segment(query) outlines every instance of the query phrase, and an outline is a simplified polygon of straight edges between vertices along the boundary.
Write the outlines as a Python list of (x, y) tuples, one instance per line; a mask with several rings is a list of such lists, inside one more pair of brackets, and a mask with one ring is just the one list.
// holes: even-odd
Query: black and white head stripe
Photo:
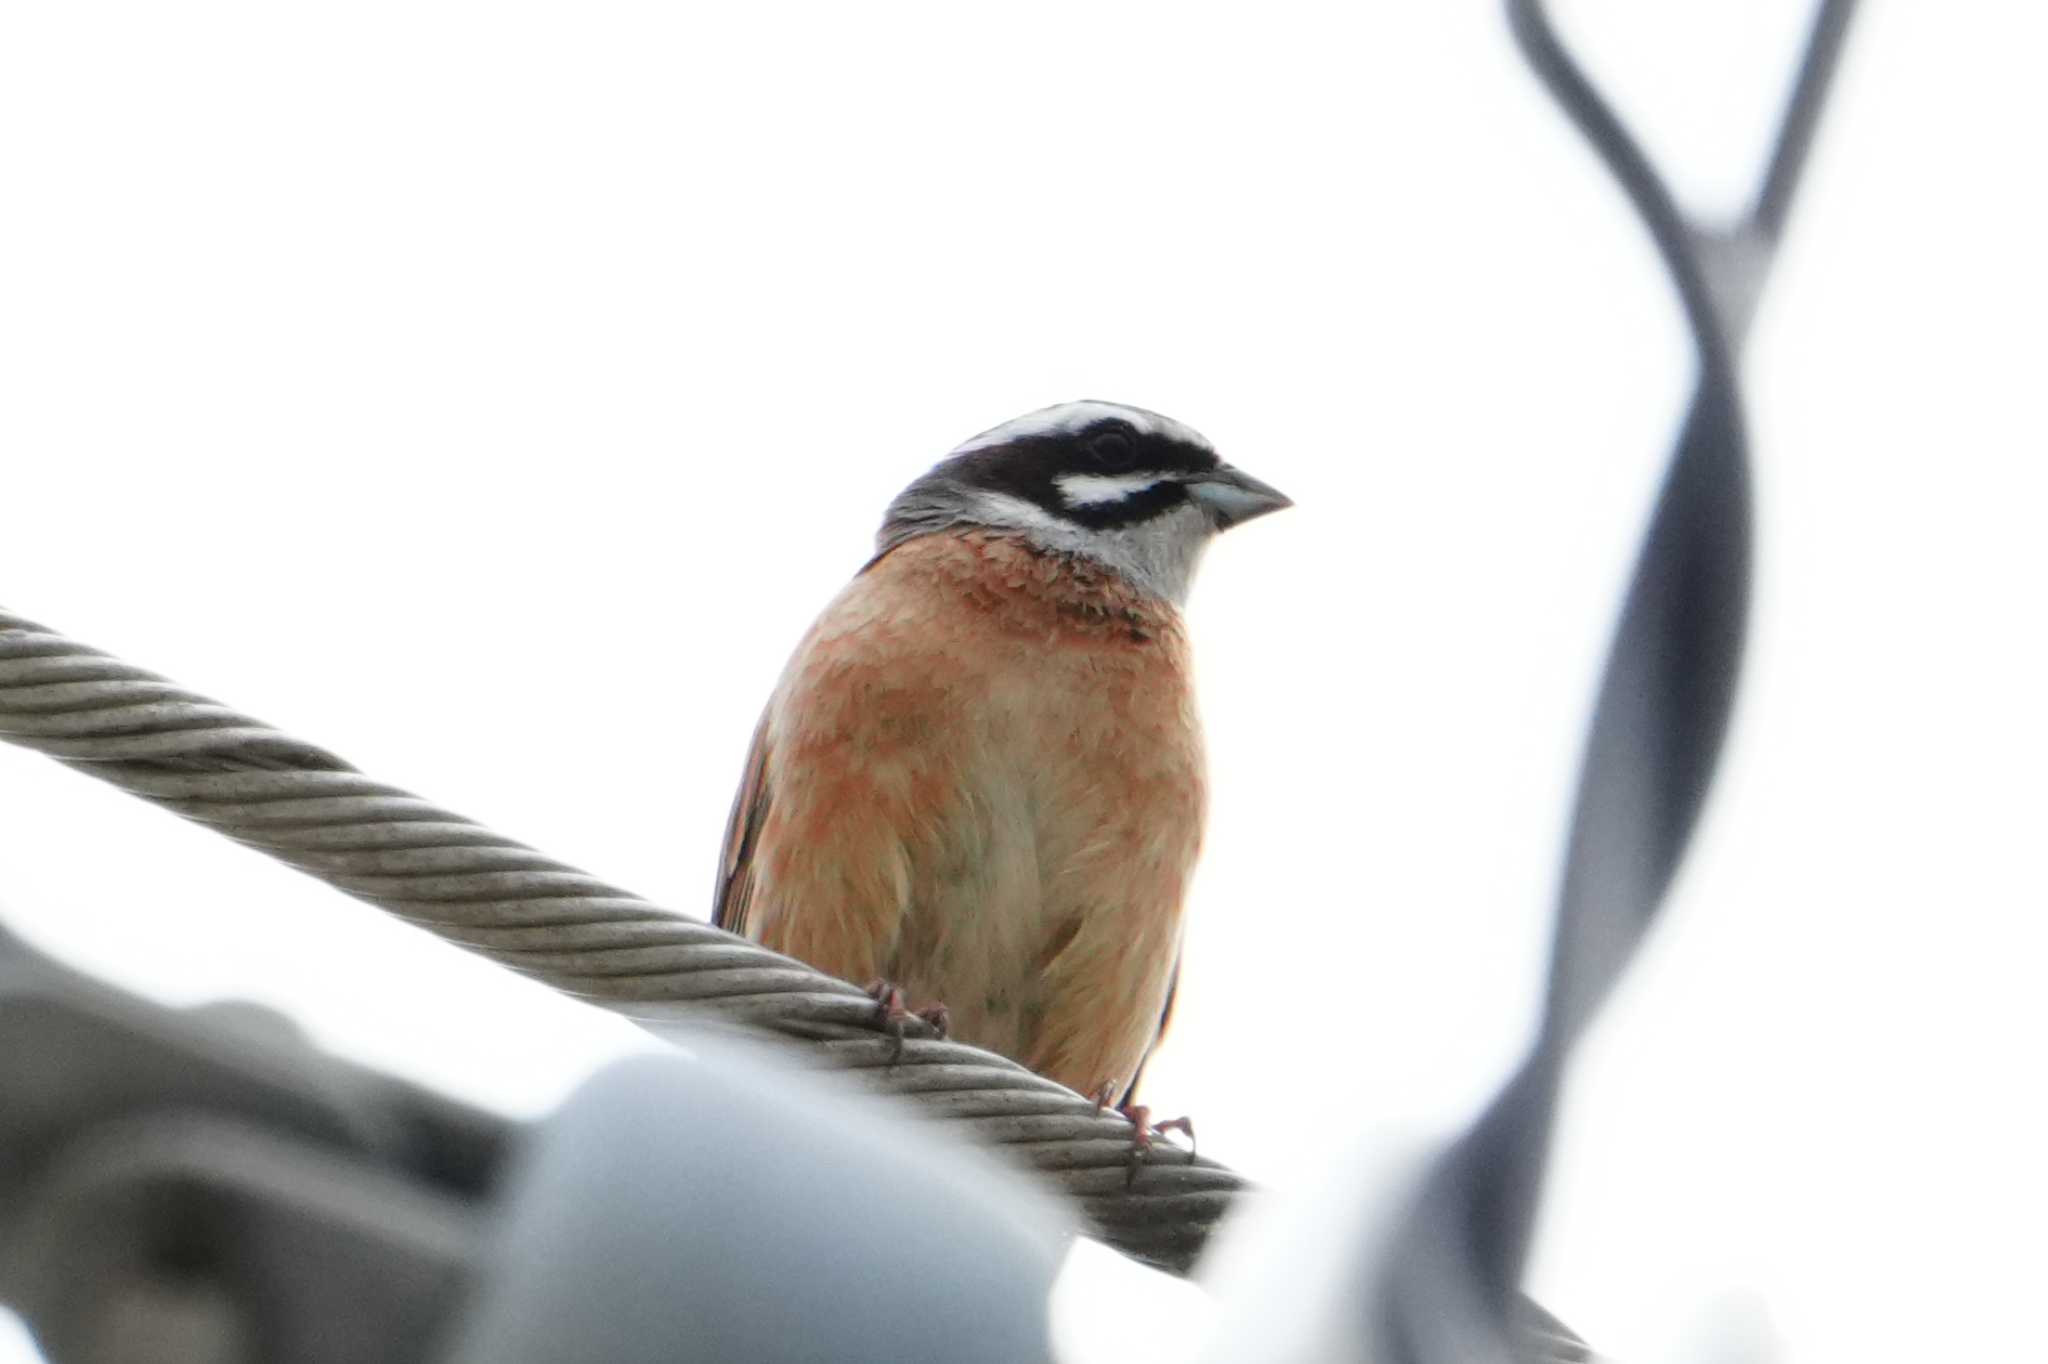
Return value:
[(1193, 429), (1158, 413), (1115, 403), (1082, 400), (1030, 412), (965, 441), (893, 501), (877, 542), (882, 553), (915, 536), (970, 526), (1019, 533), (1043, 549), (1095, 557), (1158, 595), (1180, 600), (1203, 544), (1217, 531), (1285, 505), (1288, 499), (1222, 462), (1210, 442)]
[(1140, 436), (1157, 437), (1190, 448), (1215, 453), (1213, 445), (1197, 431), (1164, 415), (1141, 408), (1098, 400), (1080, 400), (1047, 407), (1019, 416), (968, 439), (951, 452), (952, 457), (1032, 439), (1074, 437), (1101, 423), (1121, 423)]
[(1000, 508), (1003, 499), (1017, 499), (1050, 518), (1088, 529), (1109, 529), (1141, 522), (1187, 503), (1183, 482), (1217, 468), (1220, 462), (1210, 442), (1183, 424), (1143, 409), (1096, 400), (1062, 404), (1013, 419), (960, 445), (928, 476), (983, 495), (989, 505)]

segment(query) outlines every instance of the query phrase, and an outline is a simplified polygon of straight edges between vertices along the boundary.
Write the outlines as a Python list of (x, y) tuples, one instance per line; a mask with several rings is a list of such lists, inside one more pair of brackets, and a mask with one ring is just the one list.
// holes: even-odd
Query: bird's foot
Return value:
[(877, 1023), (894, 1038), (895, 1044), (891, 1059), (892, 1065), (901, 1054), (909, 1020), (916, 1017), (930, 1027), (937, 1038), (943, 1040), (949, 1034), (950, 1014), (943, 1002), (915, 1010), (908, 1009), (902, 988), (884, 979), (878, 979), (868, 986), (866, 992), (877, 1001)]
[(1155, 1123), (1151, 1121), (1150, 1107), (1130, 1102), (1111, 1105), (1117, 1089), (1115, 1081), (1104, 1081), (1091, 1096), (1099, 1111), (1112, 1109), (1132, 1123), (1133, 1130), (1126, 1174), (1126, 1188), (1135, 1181), (1137, 1170), (1154, 1146), (1157, 1138), (1170, 1130), (1185, 1134), (1188, 1142), (1188, 1163), (1196, 1160), (1196, 1137), (1191, 1117), (1182, 1116)]

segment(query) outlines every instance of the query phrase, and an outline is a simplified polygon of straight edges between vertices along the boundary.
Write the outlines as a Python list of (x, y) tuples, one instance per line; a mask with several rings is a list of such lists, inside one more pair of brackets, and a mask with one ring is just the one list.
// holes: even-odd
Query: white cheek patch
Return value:
[(1075, 507), (1113, 503), (1144, 492), (1167, 480), (1167, 475), (1156, 473), (1136, 473), (1111, 476), (1083, 474), (1059, 476), (1056, 485), (1068, 506)]
[(973, 517), (983, 524), (1045, 533), (1051, 535), (1074, 532), (1076, 528), (1048, 513), (1033, 502), (1013, 495), (977, 489), (972, 495)]
[(971, 495), (964, 524), (1020, 532), (1030, 544), (1042, 550), (1086, 556), (1106, 565), (1143, 590), (1175, 603), (1184, 602), (1195, 565), (1214, 530), (1201, 511), (1189, 503), (1138, 525), (1110, 532), (1091, 531), (1046, 511), (1030, 500), (989, 490), (976, 490)]

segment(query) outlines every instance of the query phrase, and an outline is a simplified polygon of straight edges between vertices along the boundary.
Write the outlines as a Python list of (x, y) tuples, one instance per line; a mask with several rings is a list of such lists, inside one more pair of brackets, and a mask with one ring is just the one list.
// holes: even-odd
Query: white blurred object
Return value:
[(43, 1364), (43, 1358), (19, 1317), (5, 1307), (0, 1305), (0, 1364)]
[(1194, 1358), (1218, 1317), (1215, 1300), (1194, 1283), (1145, 1267), (1093, 1240), (1076, 1239), (1054, 1284), (1050, 1305), (1052, 1343), (1059, 1364), (1128, 1364), (1135, 1359), (1174, 1360)]
[(1371, 1269), (1411, 1201), (1427, 1163), (1438, 1153), (1445, 1137), (1381, 1133), (1349, 1147), (1318, 1177), (1301, 1179), (1290, 1192), (1270, 1194), (1221, 1229), (1202, 1276), (1219, 1303), (1217, 1327), (1199, 1358), (1205, 1364), (1240, 1364), (1248, 1360), (1325, 1364), (1364, 1358), (1361, 1329), (1373, 1316), (1363, 1296), (1374, 1280)]
[(1764, 1299), (1748, 1290), (1727, 1290), (1707, 1302), (1689, 1325), (1674, 1356), (1675, 1364), (1778, 1364), (1785, 1358), (1778, 1330)]

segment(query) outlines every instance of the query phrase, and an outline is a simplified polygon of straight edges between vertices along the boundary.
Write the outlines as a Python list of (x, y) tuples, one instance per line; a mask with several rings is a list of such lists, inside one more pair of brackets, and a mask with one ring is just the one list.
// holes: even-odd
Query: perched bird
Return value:
[(1182, 608), (1201, 554), (1215, 533), (1291, 504), (1282, 493), (1222, 462), (1208, 441), (1181, 423), (1136, 407), (1082, 400), (1023, 415), (968, 440), (893, 500), (872, 559), (825, 610), (796, 649), (759, 723), (725, 837), (713, 922), (873, 991), (886, 1013), (901, 1019), (904, 998), (940, 1005), (951, 1035), (1006, 1055), (1071, 1088), (1129, 1105), (1141, 1067), (1164, 1029), (1176, 983), (1184, 901), (1202, 837), (1206, 778)]

